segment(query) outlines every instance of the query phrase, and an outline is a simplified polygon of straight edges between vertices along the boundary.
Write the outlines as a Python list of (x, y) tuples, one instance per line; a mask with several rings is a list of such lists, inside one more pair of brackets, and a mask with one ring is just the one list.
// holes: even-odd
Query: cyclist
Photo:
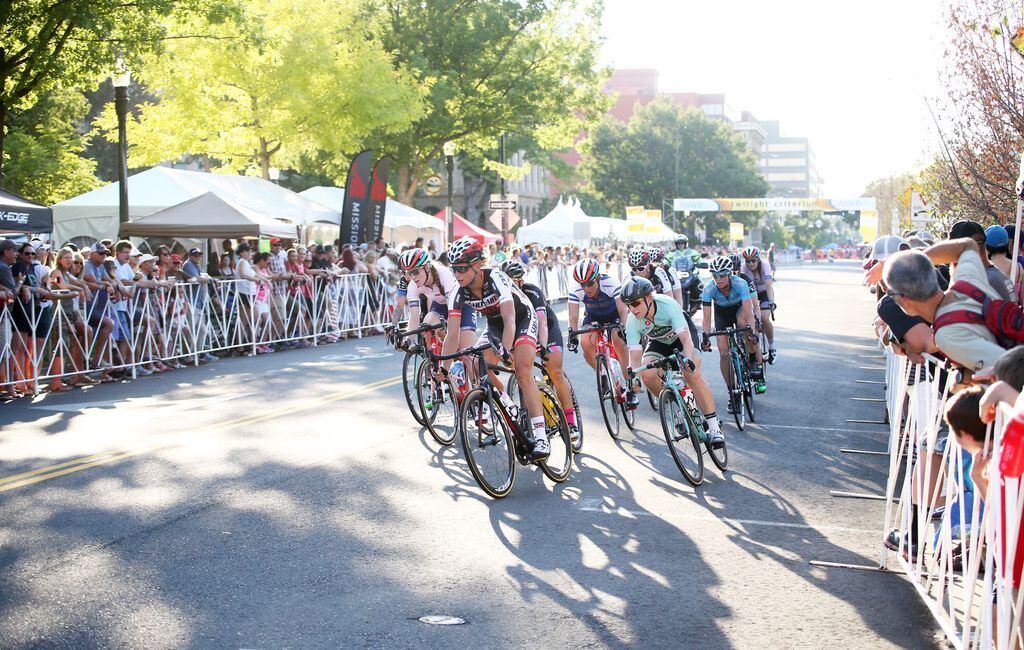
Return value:
[[(755, 280), (753, 275), (743, 262), (742, 257), (738, 254), (734, 253), (729, 255), (732, 268), (733, 274), (738, 276), (747, 283), (748, 288), (750, 308), (754, 316), (754, 328), (757, 334), (762, 331), (761, 310), (757, 295), (757, 289)], [(750, 355), (749, 362), (752, 366), (756, 363), (763, 363), (762, 355), (758, 344), (758, 356)]]
[(407, 305), (408, 278), (405, 273), (401, 273), (398, 280), (396, 291), (396, 302), (395, 307), (392, 313), (392, 325), (397, 327)]
[(758, 247), (752, 246), (743, 249), (742, 253), (746, 269), (754, 280), (759, 308), (761, 325), (768, 341), (769, 350), (768, 363), (773, 364), (776, 357), (776, 351), (774, 343), (774, 330), (771, 320), (771, 311), (775, 308), (773, 272), (771, 264), (761, 257), (761, 253)]
[(688, 239), (685, 235), (681, 235), (675, 241), (675, 250), (671, 255), (671, 264), (678, 274), (685, 272), (690, 273), (687, 280), (681, 280), (681, 288), (684, 293), (689, 291), (689, 304), (696, 305), (700, 300), (701, 285), (698, 277), (697, 266), (701, 260), (700, 252), (688, 248)]
[[(705, 351), (711, 351), (710, 334), (713, 324), (716, 331), (736, 326), (743, 327), (754, 325), (754, 316), (750, 301), (750, 291), (746, 281), (733, 274), (732, 263), (728, 257), (720, 256), (712, 261), (710, 268), (713, 280), (705, 286), (702, 297), (703, 314), (701, 348)], [(720, 370), (728, 386), (730, 382), (729, 363), (729, 342), (726, 336), (716, 336), (716, 343), (720, 356)], [(760, 367), (755, 367), (751, 370), (759, 393), (764, 391), (763, 377)], [(747, 351), (752, 354), (759, 347), (754, 337), (748, 335), (746, 339)], [(729, 412), (733, 413), (740, 405), (734, 403), (730, 396)]]
[[(493, 268), (483, 268), (484, 257), (482, 244), (469, 237), (463, 237), (452, 243), (447, 252), (451, 268), (460, 287), (448, 297), (448, 332), (442, 350), (443, 355), (451, 354), (457, 349), (457, 338), (464, 306), (484, 315), (487, 322), (486, 338), (491, 344), (493, 349), (485, 351), (485, 359), (492, 364), (498, 363), (498, 355), (504, 360), (512, 362), (526, 410), (530, 416), (532, 433), (524, 430), (523, 434), (531, 448), (531, 455), (534, 460), (546, 458), (550, 453), (540, 395), (533, 376), (533, 363), (537, 350), (538, 321), (530, 300), (514, 285), (505, 273)], [(445, 369), (451, 364), (446, 362)]]
[[(681, 307), (668, 296), (656, 295), (653, 284), (645, 278), (631, 277), (623, 284), (620, 295), (629, 312), (626, 324), (626, 337), (629, 348), (629, 368), (635, 367), (670, 356), (679, 351), (694, 363), (693, 370), (682, 369), (683, 374), (707, 420), (709, 439), (714, 447), (724, 446), (724, 438), (718, 420), (711, 389), (702, 375), (699, 355), (695, 354), (693, 343), (696, 333)], [(663, 386), (661, 371), (654, 367), (641, 373), (640, 378), (651, 393), (658, 396)], [(644, 334), (649, 338), (646, 349), (641, 348), (641, 338)]]
[(679, 277), (671, 263), (666, 258), (665, 250), (659, 246), (648, 247), (648, 252), (651, 258), (651, 263), (656, 266), (660, 266), (664, 271), (669, 280), (671, 287), (671, 296), (682, 306), (684, 306), (682, 292), (682, 288)]
[(651, 282), (657, 293), (661, 293), (675, 299), (670, 279), (662, 266), (653, 264), (649, 250), (644, 248), (637, 248), (629, 252), (628, 262), (634, 277), (643, 277)]
[[(628, 314), (619, 296), (620, 286), (618, 282), (609, 276), (601, 273), (599, 264), (593, 259), (583, 259), (574, 266), (573, 277), (578, 286), (570, 290), (567, 300), (570, 330), (576, 330), (579, 326), (580, 304), (584, 309), (583, 326), (594, 324), (605, 325), (624, 323)], [(589, 366), (596, 369), (596, 359), (598, 334), (589, 332), (582, 340), (584, 357)], [(616, 353), (623, 362), (628, 359), (626, 346), (622, 333), (609, 337)], [(570, 335), (567, 348), (574, 353), (578, 348), (581, 342), (576, 335)], [(631, 392), (627, 398), (632, 401), (634, 396)], [(637, 400), (631, 403), (634, 408), (638, 404)]]
[(501, 265), (500, 270), (505, 273), (530, 301), (536, 311), (538, 323), (538, 347), (547, 351), (544, 363), (555, 387), (559, 400), (562, 405), (570, 431), (570, 437), (574, 445), (579, 441), (579, 430), (570, 387), (563, 368), (563, 342), (561, 330), (553, 308), (546, 300), (544, 293), (537, 285), (524, 282), (525, 268), (518, 259), (510, 259)]
[[(406, 298), (410, 314), (408, 325), (409, 330), (418, 329), (421, 321), (421, 311), (426, 311), (422, 316), (422, 323), (433, 325), (446, 320), (449, 296), (460, 287), (451, 270), (432, 260), (428, 252), (422, 249), (410, 249), (402, 253), (398, 263), (407, 278)], [(475, 339), (476, 315), (468, 306), (463, 309), (461, 316), (461, 329), (459, 340), (459, 347), (471, 347)]]

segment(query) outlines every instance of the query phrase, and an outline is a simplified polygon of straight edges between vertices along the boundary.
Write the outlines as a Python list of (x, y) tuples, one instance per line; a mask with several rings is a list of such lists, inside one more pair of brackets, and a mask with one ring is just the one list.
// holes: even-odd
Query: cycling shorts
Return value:
[[(433, 302), (431, 304), (429, 310), (425, 310), (426, 297), (420, 295), (420, 312), (433, 313), (438, 314), (440, 322), (447, 323), (448, 307), (445, 303)], [(461, 323), (460, 330), (465, 331), (476, 331), (476, 312), (467, 305), (463, 305), (461, 312)]]
[[(516, 320), (513, 349), (519, 346), (528, 344), (537, 347), (538, 321), (535, 311), (530, 310), (527, 316)], [(504, 324), (500, 318), (487, 319), (487, 329), (486, 336), (494, 347), (502, 341)]]
[[(647, 363), (654, 360), (670, 357), (677, 352), (685, 354), (683, 345), (680, 339), (677, 339), (671, 343), (654, 340), (649, 341), (643, 353), (643, 363)], [(678, 364), (674, 359), (671, 366), (674, 370), (678, 370)]]
[(548, 325), (547, 349), (550, 351), (560, 351), (564, 346), (563, 338), (560, 326), (556, 320), (552, 328), (552, 323), (549, 319)]
[(762, 309), (766, 310), (770, 308), (771, 301), (766, 291), (758, 291), (757, 295), (760, 307)]
[(727, 306), (715, 305), (714, 310), (714, 318), (715, 330), (723, 330), (730, 327), (734, 327), (738, 325), (738, 314), (743, 302), (732, 306)]

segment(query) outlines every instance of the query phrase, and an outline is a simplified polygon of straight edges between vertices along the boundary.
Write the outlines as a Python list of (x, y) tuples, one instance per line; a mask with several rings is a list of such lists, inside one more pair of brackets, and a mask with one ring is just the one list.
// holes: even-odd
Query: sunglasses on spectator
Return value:
[(21, 254), (28, 256), (36, 256), (36, 253), (31, 251), (26, 251)]
[(451, 269), (455, 273), (465, 273), (469, 271), (472, 265), (452, 265)]

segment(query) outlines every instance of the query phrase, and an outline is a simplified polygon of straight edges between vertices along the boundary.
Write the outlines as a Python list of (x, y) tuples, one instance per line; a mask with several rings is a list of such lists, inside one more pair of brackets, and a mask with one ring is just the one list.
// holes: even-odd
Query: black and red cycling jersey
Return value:
[(450, 295), (448, 301), (449, 319), (461, 317), (462, 307), (467, 306), (484, 315), (487, 320), (501, 322), (500, 304), (511, 301), (514, 303), (516, 323), (532, 317), (533, 311), (532, 303), (512, 282), (507, 275), (496, 269), (486, 268), (479, 271), (485, 275), (481, 295), (474, 295), (469, 287), (461, 287)]

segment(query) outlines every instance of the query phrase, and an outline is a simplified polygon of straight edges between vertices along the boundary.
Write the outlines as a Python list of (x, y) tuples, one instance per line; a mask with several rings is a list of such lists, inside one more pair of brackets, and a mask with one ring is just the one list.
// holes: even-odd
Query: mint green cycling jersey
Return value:
[(658, 341), (666, 343), (675, 343), (679, 338), (677, 332), (688, 329), (688, 322), (681, 307), (673, 298), (661, 294), (653, 295), (654, 304), (650, 318), (637, 318), (632, 312), (628, 316), (625, 328), (627, 345), (632, 348), (639, 347), (641, 343), (641, 336), (646, 334), (650, 340)]

